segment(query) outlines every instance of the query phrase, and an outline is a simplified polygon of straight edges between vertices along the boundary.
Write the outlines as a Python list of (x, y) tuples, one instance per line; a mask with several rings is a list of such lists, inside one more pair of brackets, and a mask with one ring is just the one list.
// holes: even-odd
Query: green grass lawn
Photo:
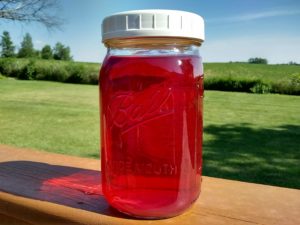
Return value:
[[(261, 95), (255, 94), (209, 91), (205, 92), (204, 128), (204, 175), (295, 188), (300, 189), (300, 107), (300, 97), (295, 96), (268, 94)], [(16, 146), (87, 157), (99, 157), (99, 123), (98, 100), (98, 86), (67, 84), (54, 82), (36, 81), (23, 81), (11, 79), (1, 79), (0, 84), (0, 143)]]
[(232, 179), (287, 187), (300, 188), (300, 97), (283, 95), (267, 94), (263, 95), (255, 94), (220, 92), (207, 91), (205, 96), (204, 125), (204, 175), (227, 178)]
[(98, 99), (98, 91), (97, 86), (67, 84), (55, 82), (35, 81), (22, 81), (11, 79), (4, 79), (0, 81), (0, 143), (49, 151), (67, 154), (77, 155), (86, 157), (98, 155), (99, 143), (99, 122)]

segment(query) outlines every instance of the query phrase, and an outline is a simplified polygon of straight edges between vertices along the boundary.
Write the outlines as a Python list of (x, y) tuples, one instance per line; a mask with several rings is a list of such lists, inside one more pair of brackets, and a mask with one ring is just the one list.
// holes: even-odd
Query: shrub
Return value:
[(272, 93), (288, 94), (293, 95), (300, 95), (300, 73), (298, 74), (293, 74), (292, 76), (287, 79), (277, 81), (272, 84)]
[(260, 81), (259, 80), (243, 79), (238, 79), (236, 78), (234, 79), (230, 77), (216, 77), (208, 79), (205, 80), (204, 85), (205, 89), (212, 90), (234, 91), (243, 92), (252, 92), (251, 89), (252, 88), (258, 83), (260, 83)]
[(74, 83), (93, 84), (98, 84), (98, 70), (97, 72), (87, 65), (86, 65), (79, 63), (71, 62), (67, 64), (66, 68), (69, 74), (68, 78), (67, 78), (66, 82), (70, 83)]
[(68, 78), (67, 78), (66, 82), (71, 83), (86, 83), (85, 76), (85, 69), (83, 65), (74, 63), (69, 63), (66, 68), (69, 74)]
[(67, 79), (69, 75), (68, 76), (68, 72), (63, 64), (57, 63), (42, 63), (36, 66), (36, 79), (39, 80), (57, 81), (61, 82), (65, 82)]
[(18, 79), (27, 80), (31, 80), (35, 79), (36, 73), (35, 60), (31, 59), (27, 65), (18, 73), (17, 77)]
[(14, 58), (1, 58), (0, 61), (0, 72), (4, 75), (10, 77), (18, 77), (19, 73), (23, 70), (27, 63), (27, 60), (18, 60)]
[(96, 85), (97, 83), (98, 85), (98, 73), (91, 73), (87, 75), (87, 83)]
[(260, 82), (256, 83), (251, 89), (250, 87), (251, 92), (255, 93), (259, 93), (263, 94), (266, 93), (270, 93), (272, 89), (272, 86), (269, 84), (264, 83)]

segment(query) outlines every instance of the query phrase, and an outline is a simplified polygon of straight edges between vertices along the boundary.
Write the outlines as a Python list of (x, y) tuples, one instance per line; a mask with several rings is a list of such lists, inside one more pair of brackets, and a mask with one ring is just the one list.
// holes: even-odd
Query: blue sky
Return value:
[(101, 62), (106, 52), (105, 48), (101, 42), (101, 22), (104, 17), (116, 12), (139, 9), (172, 9), (189, 11), (199, 14), (204, 17), (206, 28), (206, 39), (202, 48), (202, 55), (205, 62), (214, 62), (245, 61), (252, 57), (263, 57), (268, 59), (270, 63), (286, 63), (290, 61), (295, 61), (300, 63), (300, 0), (184, 0), (118, 0), (60, 0), (61, 6), (59, 13), (66, 21), (61, 30), (49, 31), (41, 25), (33, 23), (29, 24), (22, 24), (15, 22), (9, 22), (4, 20), (0, 20), (0, 30), (1, 34), (5, 30), (9, 31), (15, 44), (19, 46), (25, 33), (29, 32), (32, 36), (35, 48), (40, 49), (46, 44), (54, 45), (58, 41), (71, 47), (71, 50), (74, 60), (78, 61)]

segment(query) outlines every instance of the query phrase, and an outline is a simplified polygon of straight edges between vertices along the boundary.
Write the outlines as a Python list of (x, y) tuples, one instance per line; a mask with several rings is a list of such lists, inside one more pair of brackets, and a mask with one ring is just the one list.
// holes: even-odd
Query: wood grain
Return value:
[(202, 225), (219, 224), (253, 224), (296, 225), (300, 224), (300, 190), (247, 183), (207, 177), (203, 177), (202, 193), (192, 208), (182, 215), (173, 218), (160, 220), (143, 220), (131, 218), (116, 211), (107, 204), (101, 192), (101, 183), (100, 160), (95, 160), (49, 153), (0, 145), (0, 225), (12, 218), (12, 225), (14, 220), (21, 221), (25, 224), (93, 224), (97, 225), (124, 224), (156, 224), (160, 225), (179, 224), (187, 225), (192, 224)]
[(15, 218), (9, 217), (5, 215), (1, 214), (0, 215), (0, 224), (3, 225), (32, 225), (30, 224), (25, 222), (17, 219)]

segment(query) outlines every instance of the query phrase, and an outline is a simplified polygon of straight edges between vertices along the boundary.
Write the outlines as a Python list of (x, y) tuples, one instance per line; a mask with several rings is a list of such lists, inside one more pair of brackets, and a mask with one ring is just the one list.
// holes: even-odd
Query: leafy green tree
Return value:
[(1, 57), (13, 57), (15, 55), (14, 50), (15, 50), (15, 46), (14, 46), (9, 34), (9, 32), (5, 31), (4, 31), (1, 37), (1, 43), (0, 41), (1, 51)]
[(255, 57), (257, 58), (250, 58), (248, 61), (248, 63), (253, 64), (268, 64), (268, 63), (267, 59), (261, 58)]
[(31, 36), (29, 33), (26, 33), (23, 40), (21, 44), (21, 48), (20, 48), (18, 53), (18, 57), (22, 58), (26, 58), (35, 56), (35, 51), (33, 47), (33, 44)]
[(44, 59), (52, 59), (53, 57), (53, 53), (50, 45), (46, 45), (42, 48), (41, 53), (41, 58)]
[(68, 60), (68, 61), (72, 60), (72, 58), (70, 54), (70, 48), (66, 46), (65, 47), (62, 43), (58, 42), (57, 42), (54, 48), (53, 53), (53, 58), (57, 60)]

